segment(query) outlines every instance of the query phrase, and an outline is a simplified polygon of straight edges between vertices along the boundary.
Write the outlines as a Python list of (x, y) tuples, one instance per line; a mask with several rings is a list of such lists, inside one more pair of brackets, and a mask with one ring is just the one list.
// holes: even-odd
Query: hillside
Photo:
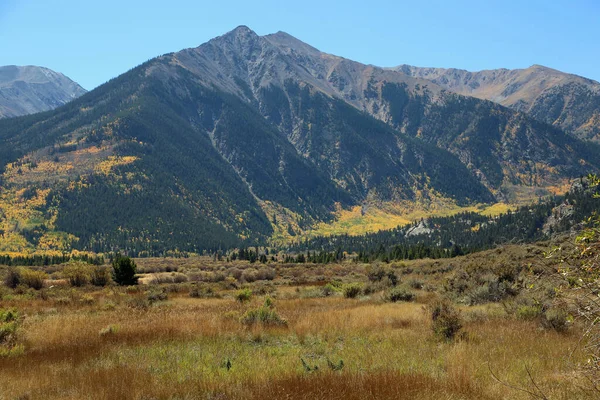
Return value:
[(0, 66), (0, 118), (20, 116), (54, 109), (84, 94), (86, 90), (62, 74), (58, 73), (46, 68), (33, 66)]
[(600, 83), (577, 75), (569, 74), (539, 65), (534, 65), (525, 69), (501, 69), (472, 72), (458, 69), (426, 68), (402, 65), (393, 69), (413, 77), (426, 79), (455, 93), (490, 100), (519, 111), (527, 113), (536, 119), (551, 124), (580, 138), (600, 141)]
[(559, 190), (570, 179), (599, 169), (600, 154), (595, 147), (582, 143), (562, 131), (494, 103), (451, 93), (428, 81), (358, 63), (323, 53), (283, 33), (260, 37), (244, 26), (197, 47), (155, 58), (52, 112), (0, 121), (0, 231), (0, 252), (76, 249), (98, 251), (121, 249), (132, 253), (157, 254), (169, 249), (199, 251), (229, 248), (244, 243), (264, 242), (274, 235), (294, 236), (317, 223), (331, 221), (336, 210), (368, 205), (426, 204), (440, 200), (458, 206), (495, 202), (526, 193), (531, 196)]

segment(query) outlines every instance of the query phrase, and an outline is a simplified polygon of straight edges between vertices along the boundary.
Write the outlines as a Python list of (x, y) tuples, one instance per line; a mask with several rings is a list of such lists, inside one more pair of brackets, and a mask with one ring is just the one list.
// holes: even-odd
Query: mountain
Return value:
[(577, 75), (569, 74), (539, 65), (535, 65), (525, 69), (501, 69), (472, 72), (458, 69), (424, 68), (402, 65), (393, 69), (411, 76), (430, 80), (440, 86), (456, 93), (493, 101), (516, 110), (524, 112), (541, 121), (551, 124), (580, 138), (600, 141), (600, 83)]
[(599, 169), (600, 152), (556, 128), (494, 103), (452, 93), (431, 82), (323, 53), (282, 32), (261, 37), (246, 27), (239, 27), (196, 48), (160, 56), (51, 112), (0, 121), (0, 234), (0, 251), (77, 249), (99, 251), (119, 249), (134, 253), (155, 254), (168, 250), (200, 251), (266, 241), (276, 234), (294, 235), (320, 221), (330, 221), (336, 209), (367, 204), (425, 203), (441, 199), (459, 205), (493, 202), (524, 191), (555, 190), (571, 178)]
[(0, 66), (0, 118), (18, 116), (50, 110), (60, 106), (84, 94), (86, 90), (62, 74), (43, 67), (31, 66)]

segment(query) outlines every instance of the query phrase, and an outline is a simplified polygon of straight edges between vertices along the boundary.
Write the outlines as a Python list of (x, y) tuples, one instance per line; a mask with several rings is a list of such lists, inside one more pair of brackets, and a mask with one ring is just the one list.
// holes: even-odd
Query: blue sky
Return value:
[(600, 80), (600, 2), (595, 0), (527, 0), (387, 1), (313, 1), (203, 1), (181, 0), (157, 1), (112, 0), (94, 1), (70, 0), (0, 0), (0, 65), (42, 65), (63, 73), (90, 89), (155, 56), (189, 47), (194, 47), (239, 25), (246, 25), (261, 35), (283, 30), (324, 51), (362, 62), (383, 66), (403, 64), (438, 67), (452, 67), (474, 70), (498, 68), (521, 68), (539, 64)]

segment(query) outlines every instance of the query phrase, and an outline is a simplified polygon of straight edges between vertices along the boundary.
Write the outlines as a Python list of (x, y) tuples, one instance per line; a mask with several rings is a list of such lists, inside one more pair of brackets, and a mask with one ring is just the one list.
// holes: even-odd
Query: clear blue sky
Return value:
[(132, 0), (0, 0), (0, 65), (42, 65), (63, 73), (90, 89), (155, 56), (189, 47), (194, 47), (239, 25), (246, 25), (261, 35), (283, 30), (324, 51), (362, 62), (383, 66), (393, 66), (406, 63), (419, 66), (452, 67), (474, 70), (498, 68), (521, 68), (539, 64), (600, 80), (600, 1), (594, 0), (476, 0), (424, 0), (338, 1), (310, 0), (296, 1), (274, 0), (264, 1)]

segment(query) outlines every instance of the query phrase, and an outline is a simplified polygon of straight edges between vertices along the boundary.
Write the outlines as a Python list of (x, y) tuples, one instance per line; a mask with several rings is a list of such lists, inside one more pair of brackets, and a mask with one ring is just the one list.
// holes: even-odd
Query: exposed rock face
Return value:
[(53, 71), (46, 68), (33, 66), (2, 66), (0, 70), (0, 117), (14, 117), (54, 109), (86, 93), (86, 90), (62, 74)]
[(458, 69), (424, 68), (404, 65), (392, 69), (402, 72), (410, 76), (426, 79), (456, 93), (493, 101), (516, 110), (528, 113), (536, 119), (556, 126), (581, 138), (600, 141), (600, 83), (586, 78), (537, 65), (524, 69), (501, 69), (472, 72)]

